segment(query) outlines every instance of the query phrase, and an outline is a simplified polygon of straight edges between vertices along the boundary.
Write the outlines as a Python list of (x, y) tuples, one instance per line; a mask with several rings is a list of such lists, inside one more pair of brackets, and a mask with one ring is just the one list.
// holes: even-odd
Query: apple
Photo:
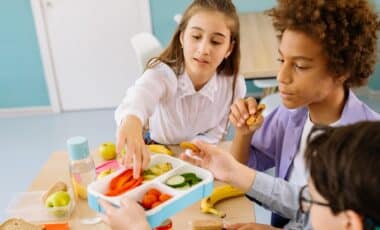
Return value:
[(68, 211), (68, 206), (71, 200), (71, 198), (68, 192), (64, 191), (58, 191), (48, 196), (45, 202), (45, 206), (49, 209), (52, 208), (52, 209), (48, 211), (53, 214), (53, 215), (57, 217), (61, 217), (65, 216)]
[(114, 143), (110, 142), (108, 142), (101, 144), (99, 147), (99, 152), (101, 156), (104, 160), (111, 160), (116, 158), (116, 147)]
[(100, 172), (97, 177), (98, 180), (110, 174), (115, 171), (114, 169), (110, 168), (108, 169), (106, 169)]

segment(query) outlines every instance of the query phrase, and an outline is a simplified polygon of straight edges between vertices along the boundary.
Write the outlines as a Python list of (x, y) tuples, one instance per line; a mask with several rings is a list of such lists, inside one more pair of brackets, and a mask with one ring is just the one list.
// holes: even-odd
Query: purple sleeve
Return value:
[(276, 156), (277, 152), (281, 150), (283, 135), (283, 128), (280, 124), (281, 114), (282, 108), (277, 108), (264, 118), (264, 122), (261, 128), (257, 130), (253, 136), (251, 143), (250, 150), (250, 156), (248, 162), (248, 166), (255, 169), (259, 171), (263, 171), (270, 168), (275, 166), (275, 162)]

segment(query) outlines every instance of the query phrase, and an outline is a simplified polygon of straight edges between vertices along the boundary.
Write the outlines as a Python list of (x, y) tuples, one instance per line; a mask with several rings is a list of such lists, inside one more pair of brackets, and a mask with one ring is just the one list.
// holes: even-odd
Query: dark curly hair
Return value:
[(308, 144), (305, 155), (306, 168), (310, 170), (310, 176), (317, 190), (328, 202), (333, 213), (337, 214), (345, 210), (353, 210), (364, 217), (363, 220), (367, 225), (371, 223), (380, 227), (380, 200), (379, 196), (380, 186), (379, 166), (380, 166), (380, 121), (364, 121), (346, 126), (334, 127), (314, 127), (310, 133), (308, 139)]
[(378, 16), (366, 0), (278, 0), (278, 5), (267, 12), (273, 19), (273, 24), (275, 28), (279, 33), (280, 40), (286, 29), (300, 31), (305, 33), (322, 44), (327, 60), (328, 70), (337, 77), (347, 73), (348, 77), (344, 84), (348, 88), (350, 87), (361, 86), (367, 83), (369, 76), (373, 73), (376, 61), (377, 51), (377, 32), (380, 27)]

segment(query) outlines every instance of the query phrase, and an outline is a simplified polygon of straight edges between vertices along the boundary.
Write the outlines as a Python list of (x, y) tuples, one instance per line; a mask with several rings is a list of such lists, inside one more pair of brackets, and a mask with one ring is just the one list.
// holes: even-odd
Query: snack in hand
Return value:
[(265, 109), (266, 108), (265, 104), (259, 104), (256, 109), (256, 110), (255, 114), (251, 115), (246, 121), (246, 123), (248, 126), (252, 126), (252, 125), (256, 124), (257, 120)]
[(200, 150), (197, 146), (190, 142), (186, 141), (185, 141), (180, 143), (180, 147), (185, 150), (187, 149), (191, 149), (194, 152), (198, 152), (199, 154)]

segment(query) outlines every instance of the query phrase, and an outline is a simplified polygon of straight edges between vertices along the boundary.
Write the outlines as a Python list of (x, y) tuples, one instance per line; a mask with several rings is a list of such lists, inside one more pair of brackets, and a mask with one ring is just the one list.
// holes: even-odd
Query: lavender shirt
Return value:
[[(248, 166), (259, 171), (263, 171), (274, 166), (276, 177), (273, 177), (260, 172), (257, 173), (255, 181), (251, 189), (247, 194), (262, 203), (263, 206), (287, 218), (294, 219), (296, 218), (299, 205), (298, 202), (298, 193), (301, 188), (286, 181), (288, 179), (294, 158), (298, 150), (302, 132), (307, 116), (307, 108), (303, 108), (290, 110), (281, 105), (267, 116), (261, 128), (255, 132), (251, 142), (250, 155)], [(357, 98), (352, 91), (349, 91), (348, 98), (342, 112), (339, 125), (346, 125), (360, 121), (367, 120), (380, 120), (380, 115), (372, 110)]]

